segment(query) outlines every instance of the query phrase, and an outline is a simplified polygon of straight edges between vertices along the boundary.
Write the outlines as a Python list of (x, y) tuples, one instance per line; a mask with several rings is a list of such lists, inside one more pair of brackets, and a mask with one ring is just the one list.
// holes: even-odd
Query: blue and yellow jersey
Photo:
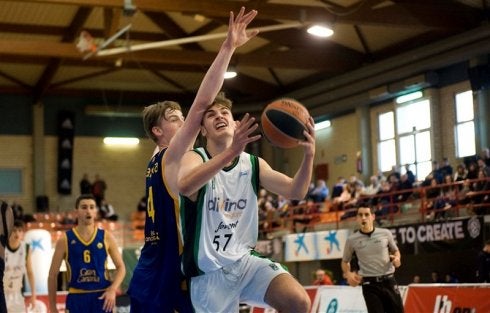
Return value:
[(75, 228), (66, 232), (67, 245), (66, 249), (67, 253), (65, 260), (67, 266), (68, 276), (68, 289), (70, 293), (78, 293), (95, 292), (105, 290), (110, 284), (107, 268), (108, 248), (105, 236), (105, 231), (97, 228), (92, 237), (89, 241), (85, 241), (77, 232)]
[(146, 185), (147, 207), (145, 226), (145, 242), (137, 265), (134, 271), (128, 292), (131, 296), (143, 301), (164, 303), (167, 307), (171, 307), (171, 303), (176, 300), (175, 293), (179, 291), (181, 282), (180, 265), (180, 256), (183, 248), (180, 227), (179, 198), (168, 190), (164, 176), (164, 162), (162, 162), (166, 149), (163, 149), (152, 157), (146, 171)]

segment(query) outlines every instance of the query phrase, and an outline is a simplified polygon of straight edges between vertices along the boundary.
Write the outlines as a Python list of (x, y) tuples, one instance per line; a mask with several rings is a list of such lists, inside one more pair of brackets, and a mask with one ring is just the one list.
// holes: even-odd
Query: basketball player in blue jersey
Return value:
[(206, 147), (187, 152), (183, 157), (178, 179), (179, 189), (183, 197), (183, 209), (184, 251), (182, 259), (185, 276), (191, 277), (190, 284), (191, 299), (195, 312), (238, 312), (239, 302), (259, 306), (272, 307), (280, 312), (307, 313), (312, 305), (305, 289), (279, 264), (258, 255), (253, 249), (256, 245), (258, 234), (258, 213), (257, 194), (260, 186), (274, 193), (282, 195), (289, 199), (303, 199), (306, 195), (311, 179), (315, 147), (314, 123), (310, 116), (304, 135), (306, 139), (300, 143), (304, 150), (304, 156), (299, 168), (293, 178), (272, 169), (266, 161), (256, 156), (243, 152), (248, 143), (259, 139), (260, 135), (252, 134), (258, 128), (254, 119), (247, 114), (238, 122), (234, 121), (231, 111), (231, 101), (219, 95), (207, 110), (202, 121), (201, 133), (206, 139)]
[[(57, 313), (56, 301), (57, 277), (63, 260), (65, 260), (68, 273), (68, 293), (66, 301), (66, 311), (72, 313), (85, 313), (112, 312), (116, 298), (116, 292), (125, 276), (125, 266), (113, 235), (97, 227), (95, 223), (98, 211), (94, 196), (90, 195), (80, 195), (76, 201), (75, 211), (77, 219), (77, 225), (72, 229), (68, 231), (57, 241), (50, 268), (48, 279), (48, 290), (50, 313)], [(110, 281), (107, 266), (106, 268), (109, 254), (115, 266), (114, 280)]]
[(146, 133), (156, 144), (159, 149), (149, 162), (146, 173), (146, 186), (147, 206), (145, 228), (145, 242), (137, 265), (134, 271), (128, 292), (131, 298), (131, 313), (156, 313), (193, 312), (189, 298), (182, 285), (182, 275), (180, 269), (180, 255), (183, 251), (180, 230), (179, 199), (177, 185), (177, 178), (180, 161), (185, 152), (191, 149), (199, 132), (202, 117), (208, 106), (212, 103), (222, 86), (225, 72), (235, 49), (241, 46), (257, 34), (257, 30), (247, 32), (246, 28), (258, 13), (254, 9), (246, 14), (243, 6), (237, 16), (230, 12), (229, 25), (227, 36), (203, 80), (185, 121), (179, 104), (170, 100), (146, 107), (143, 112), (143, 122)]

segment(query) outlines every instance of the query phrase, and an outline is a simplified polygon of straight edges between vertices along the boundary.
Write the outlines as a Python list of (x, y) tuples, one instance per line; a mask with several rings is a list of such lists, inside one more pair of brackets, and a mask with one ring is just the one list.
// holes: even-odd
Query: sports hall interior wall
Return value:
[[(39, 104), (34, 105), (29, 97), (14, 95), (0, 95), (0, 144), (9, 149), (0, 149), (0, 168), (21, 168), (23, 172), (23, 189), (21, 194), (11, 195), (0, 195), (7, 200), (17, 199), (28, 212), (35, 209), (35, 197), (40, 195), (37, 190), (41, 189), (49, 197), (51, 209), (64, 211), (71, 209), (72, 203), (78, 192), (78, 183), (84, 172), (92, 176), (99, 173), (108, 183), (107, 197), (123, 218), (135, 209), (137, 203), (144, 192), (143, 173), (149, 156), (153, 150), (153, 145), (145, 136), (140, 117), (107, 117), (87, 115), (84, 111), (85, 105), (107, 101), (100, 95), (81, 98), (67, 96), (59, 97), (47, 97)], [(332, 119), (332, 127), (317, 132), (317, 151), (314, 164), (328, 164), (328, 186), (332, 185), (338, 176), (347, 177), (356, 173), (356, 153), (365, 150), (361, 141), (362, 130), (359, 125), (363, 117), (358, 110), (353, 113), (338, 116)], [(431, 88), (424, 91), (426, 96), (430, 98), (432, 105), (433, 138), (434, 146), (433, 151), (434, 159), (440, 160), (446, 155), (451, 163), (455, 165), (454, 128), (454, 94), (471, 88), (469, 80), (454, 83), (458, 70), (452, 69), (446, 73), (449, 78), (441, 75), (441, 80), (452, 84), (438, 88)], [(57, 121), (58, 113), (65, 110), (75, 113), (75, 142), (73, 176), (72, 182), (73, 187), (71, 196), (59, 196), (56, 191)], [(277, 169), (292, 175), (302, 159), (301, 148), (287, 150), (275, 149), (263, 138), (260, 147), (252, 149), (258, 152)], [(364, 163), (364, 170), (360, 175), (364, 180), (377, 170), (377, 114), (395, 108), (392, 99), (370, 107), (368, 114), (370, 134), (369, 161)], [(135, 150), (113, 150), (103, 145), (102, 140), (104, 136), (135, 136), (143, 140)], [(42, 124), (44, 137), (43, 154), (39, 155), (33, 147), (33, 125)], [(43, 158), (44, 173), (43, 177), (35, 177), (33, 169), (34, 159)], [(486, 143), (477, 142), (477, 150)], [(148, 104), (135, 101), (136, 105), (144, 106)], [(33, 106), (41, 108), (34, 112)], [(41, 119), (37, 124), (33, 121)]]
[[(85, 105), (104, 101), (99, 97), (78, 98), (65, 96), (44, 98), (42, 104), (33, 105), (30, 97), (2, 94), (0, 98), (0, 168), (17, 168), (22, 170), (22, 192), (18, 194), (0, 194), (0, 198), (21, 203), (27, 213), (34, 212), (39, 189), (49, 198), (50, 210), (55, 211), (71, 211), (79, 189), (78, 183), (85, 172), (92, 178), (97, 173), (108, 183), (107, 198), (124, 220), (135, 210), (138, 201), (144, 193), (144, 174), (147, 162), (155, 146), (143, 133), (141, 118), (104, 117), (87, 115), (84, 111)], [(331, 127), (317, 132), (317, 151), (314, 164), (328, 163), (328, 186), (332, 186), (338, 176), (348, 177), (356, 172), (356, 152), (363, 150), (361, 139), (361, 119), (366, 117), (361, 109), (333, 117)], [(447, 70), (448, 78), (440, 77), (444, 84), (424, 91), (425, 95), (430, 98), (432, 105), (433, 139), (433, 155), (436, 161), (447, 155), (451, 164), (457, 164), (454, 142), (454, 94), (471, 88), (470, 80), (456, 80), (458, 69)], [(59, 195), (57, 191), (57, 116), (63, 109), (75, 113), (75, 131), (73, 165), (72, 194), (67, 196)], [(435, 268), (443, 272), (454, 271), (453, 264), (470, 264), (476, 252), (471, 250), (460, 254), (456, 253), (412, 256), (404, 256), (406, 267), (397, 274), (400, 284), (409, 283), (416, 270), (423, 278)], [(301, 161), (302, 155), (300, 148), (288, 150), (275, 149), (263, 138), (259, 147), (254, 147), (273, 167), (292, 175)], [(369, 107), (368, 114), (370, 134), (369, 161), (360, 175), (364, 180), (377, 169), (377, 114), (394, 109), (393, 100), (388, 100)], [(303, 284), (308, 284), (316, 267), (323, 267), (333, 271), (336, 279), (340, 279), (339, 260), (287, 264)], [(116, 136), (135, 136), (141, 139), (138, 147), (131, 149), (109, 148), (103, 144), (102, 138), (109, 135)], [(41, 139), (33, 137), (33, 129), (41, 124), (43, 135)], [(489, 144), (479, 133), (477, 137), (477, 149)], [(475, 116), (477, 123), (488, 123), (489, 116)], [(34, 167), (35, 159), (42, 164), (41, 174)], [(142, 107), (149, 103), (134, 103)], [(464, 274), (472, 269), (463, 269)], [(483, 104), (475, 102), (475, 107)], [(458, 262), (446, 262), (450, 259)]]

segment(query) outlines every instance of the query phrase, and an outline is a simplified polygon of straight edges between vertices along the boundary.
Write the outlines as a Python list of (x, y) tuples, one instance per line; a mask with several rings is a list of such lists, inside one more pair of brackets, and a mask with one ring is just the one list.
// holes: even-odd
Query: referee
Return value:
[[(403, 304), (394, 275), (395, 269), (401, 265), (401, 256), (392, 234), (390, 230), (382, 228), (375, 228), (373, 224), (375, 217), (374, 213), (370, 207), (358, 207), (356, 216), (360, 229), (349, 236), (346, 242), (341, 265), (344, 277), (351, 286), (355, 286), (362, 285), (363, 296), (369, 313), (397, 313), (404, 312)], [(350, 261), (355, 253), (358, 260), (359, 272), (351, 272)]]

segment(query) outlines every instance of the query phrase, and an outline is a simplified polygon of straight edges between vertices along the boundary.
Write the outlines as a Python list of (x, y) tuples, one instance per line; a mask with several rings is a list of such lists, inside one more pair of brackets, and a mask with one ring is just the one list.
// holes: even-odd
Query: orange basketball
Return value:
[(261, 117), (261, 124), (263, 133), (268, 140), (275, 146), (282, 148), (292, 148), (297, 146), (299, 141), (306, 140), (303, 132), (306, 128), (306, 124), (309, 117), (309, 112), (302, 104), (293, 99), (283, 98), (274, 101), (267, 105), (263, 111)]

